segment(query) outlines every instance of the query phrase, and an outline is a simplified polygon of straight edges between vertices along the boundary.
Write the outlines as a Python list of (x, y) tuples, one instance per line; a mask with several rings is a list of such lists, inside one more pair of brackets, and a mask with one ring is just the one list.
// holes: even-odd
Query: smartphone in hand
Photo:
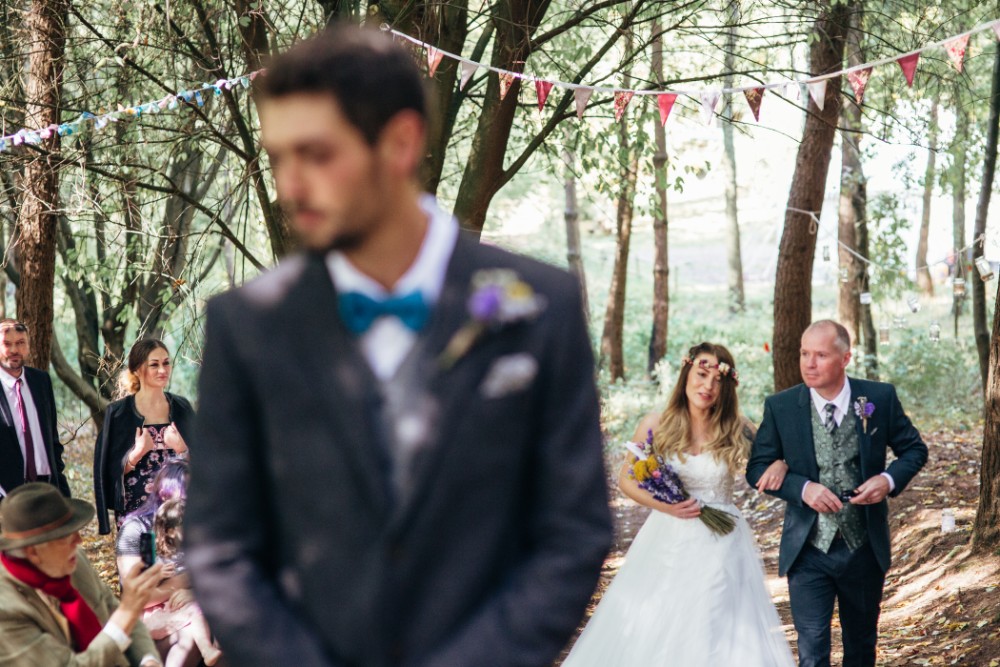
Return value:
[(145, 567), (150, 567), (156, 562), (155, 532), (148, 531), (141, 534), (139, 545), (141, 561)]

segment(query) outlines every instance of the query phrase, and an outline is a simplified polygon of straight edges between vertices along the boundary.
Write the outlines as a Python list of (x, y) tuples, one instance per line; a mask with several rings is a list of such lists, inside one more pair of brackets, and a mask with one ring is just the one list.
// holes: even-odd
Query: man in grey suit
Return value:
[[(769, 397), (765, 402), (764, 417), (753, 444), (746, 477), (754, 487), (772, 461), (783, 459), (789, 468), (780, 489), (771, 493), (787, 501), (779, 555), (779, 575), (788, 577), (791, 612), (798, 637), (800, 667), (829, 667), (833, 604), (838, 601), (844, 651), (843, 667), (870, 667), (875, 665), (878, 620), (885, 574), (891, 562), (887, 496), (897, 496), (925, 464), (929, 451), (902, 408), (893, 385), (847, 377), (846, 370), (851, 358), (849, 333), (843, 326), (829, 319), (813, 323), (801, 336), (800, 367), (804, 383)], [(897, 458), (887, 467), (887, 452), (890, 448)]]
[(339, 28), (297, 45), (274, 61), (260, 84), (261, 132), (280, 198), (305, 249), (245, 286), (209, 301), (196, 442), (187, 520), (188, 564), (199, 601), (227, 656), (235, 665), (483, 667), (540, 667), (551, 663), (581, 619), (611, 539), (592, 355), (576, 282), (568, 273), (465, 238), (452, 218), (420, 191), (416, 173), (425, 152), (426, 117), (421, 77), (411, 56), (380, 33)]

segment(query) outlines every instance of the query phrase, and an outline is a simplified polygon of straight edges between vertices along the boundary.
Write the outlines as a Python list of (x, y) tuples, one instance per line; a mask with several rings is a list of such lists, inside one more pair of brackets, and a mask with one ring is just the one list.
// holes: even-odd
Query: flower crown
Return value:
[[(706, 370), (717, 369), (721, 376), (731, 378), (737, 387), (739, 383), (739, 376), (738, 372), (735, 368), (724, 362), (720, 362), (715, 364), (709, 362), (709, 360), (703, 358), (698, 360), (697, 366)], [(693, 360), (689, 355), (684, 355), (682, 359), (683, 364), (688, 365), (695, 365)]]

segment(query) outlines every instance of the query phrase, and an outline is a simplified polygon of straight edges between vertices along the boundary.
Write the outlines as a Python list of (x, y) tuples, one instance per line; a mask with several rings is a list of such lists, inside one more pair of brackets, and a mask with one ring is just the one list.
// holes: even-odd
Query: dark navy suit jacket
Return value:
[[(50, 482), (59, 489), (66, 497), (70, 497), (70, 489), (64, 473), (63, 445), (59, 442), (55, 402), (51, 379), (47, 372), (24, 366), (23, 377), (28, 386), (37, 411), (39, 424), (50, 468), (52, 472)], [(8, 404), (6, 393), (0, 390), (0, 485), (8, 493), (25, 482), (24, 471), (25, 461), (17, 436), (17, 429), (21, 428), (19, 418), (16, 414), (16, 407)]]

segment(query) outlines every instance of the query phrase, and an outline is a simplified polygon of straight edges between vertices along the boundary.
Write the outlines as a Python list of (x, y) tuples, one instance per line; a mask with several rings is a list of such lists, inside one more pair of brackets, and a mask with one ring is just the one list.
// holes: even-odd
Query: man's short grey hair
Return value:
[(27, 554), (25, 548), (13, 548), (2, 551), (3, 553), (10, 557), (22, 559), (27, 559)]
[(804, 334), (817, 329), (829, 327), (835, 330), (837, 347), (841, 352), (845, 353), (851, 350), (851, 340), (849, 332), (843, 325), (836, 321), (831, 319), (825, 319), (814, 322), (808, 326)]

